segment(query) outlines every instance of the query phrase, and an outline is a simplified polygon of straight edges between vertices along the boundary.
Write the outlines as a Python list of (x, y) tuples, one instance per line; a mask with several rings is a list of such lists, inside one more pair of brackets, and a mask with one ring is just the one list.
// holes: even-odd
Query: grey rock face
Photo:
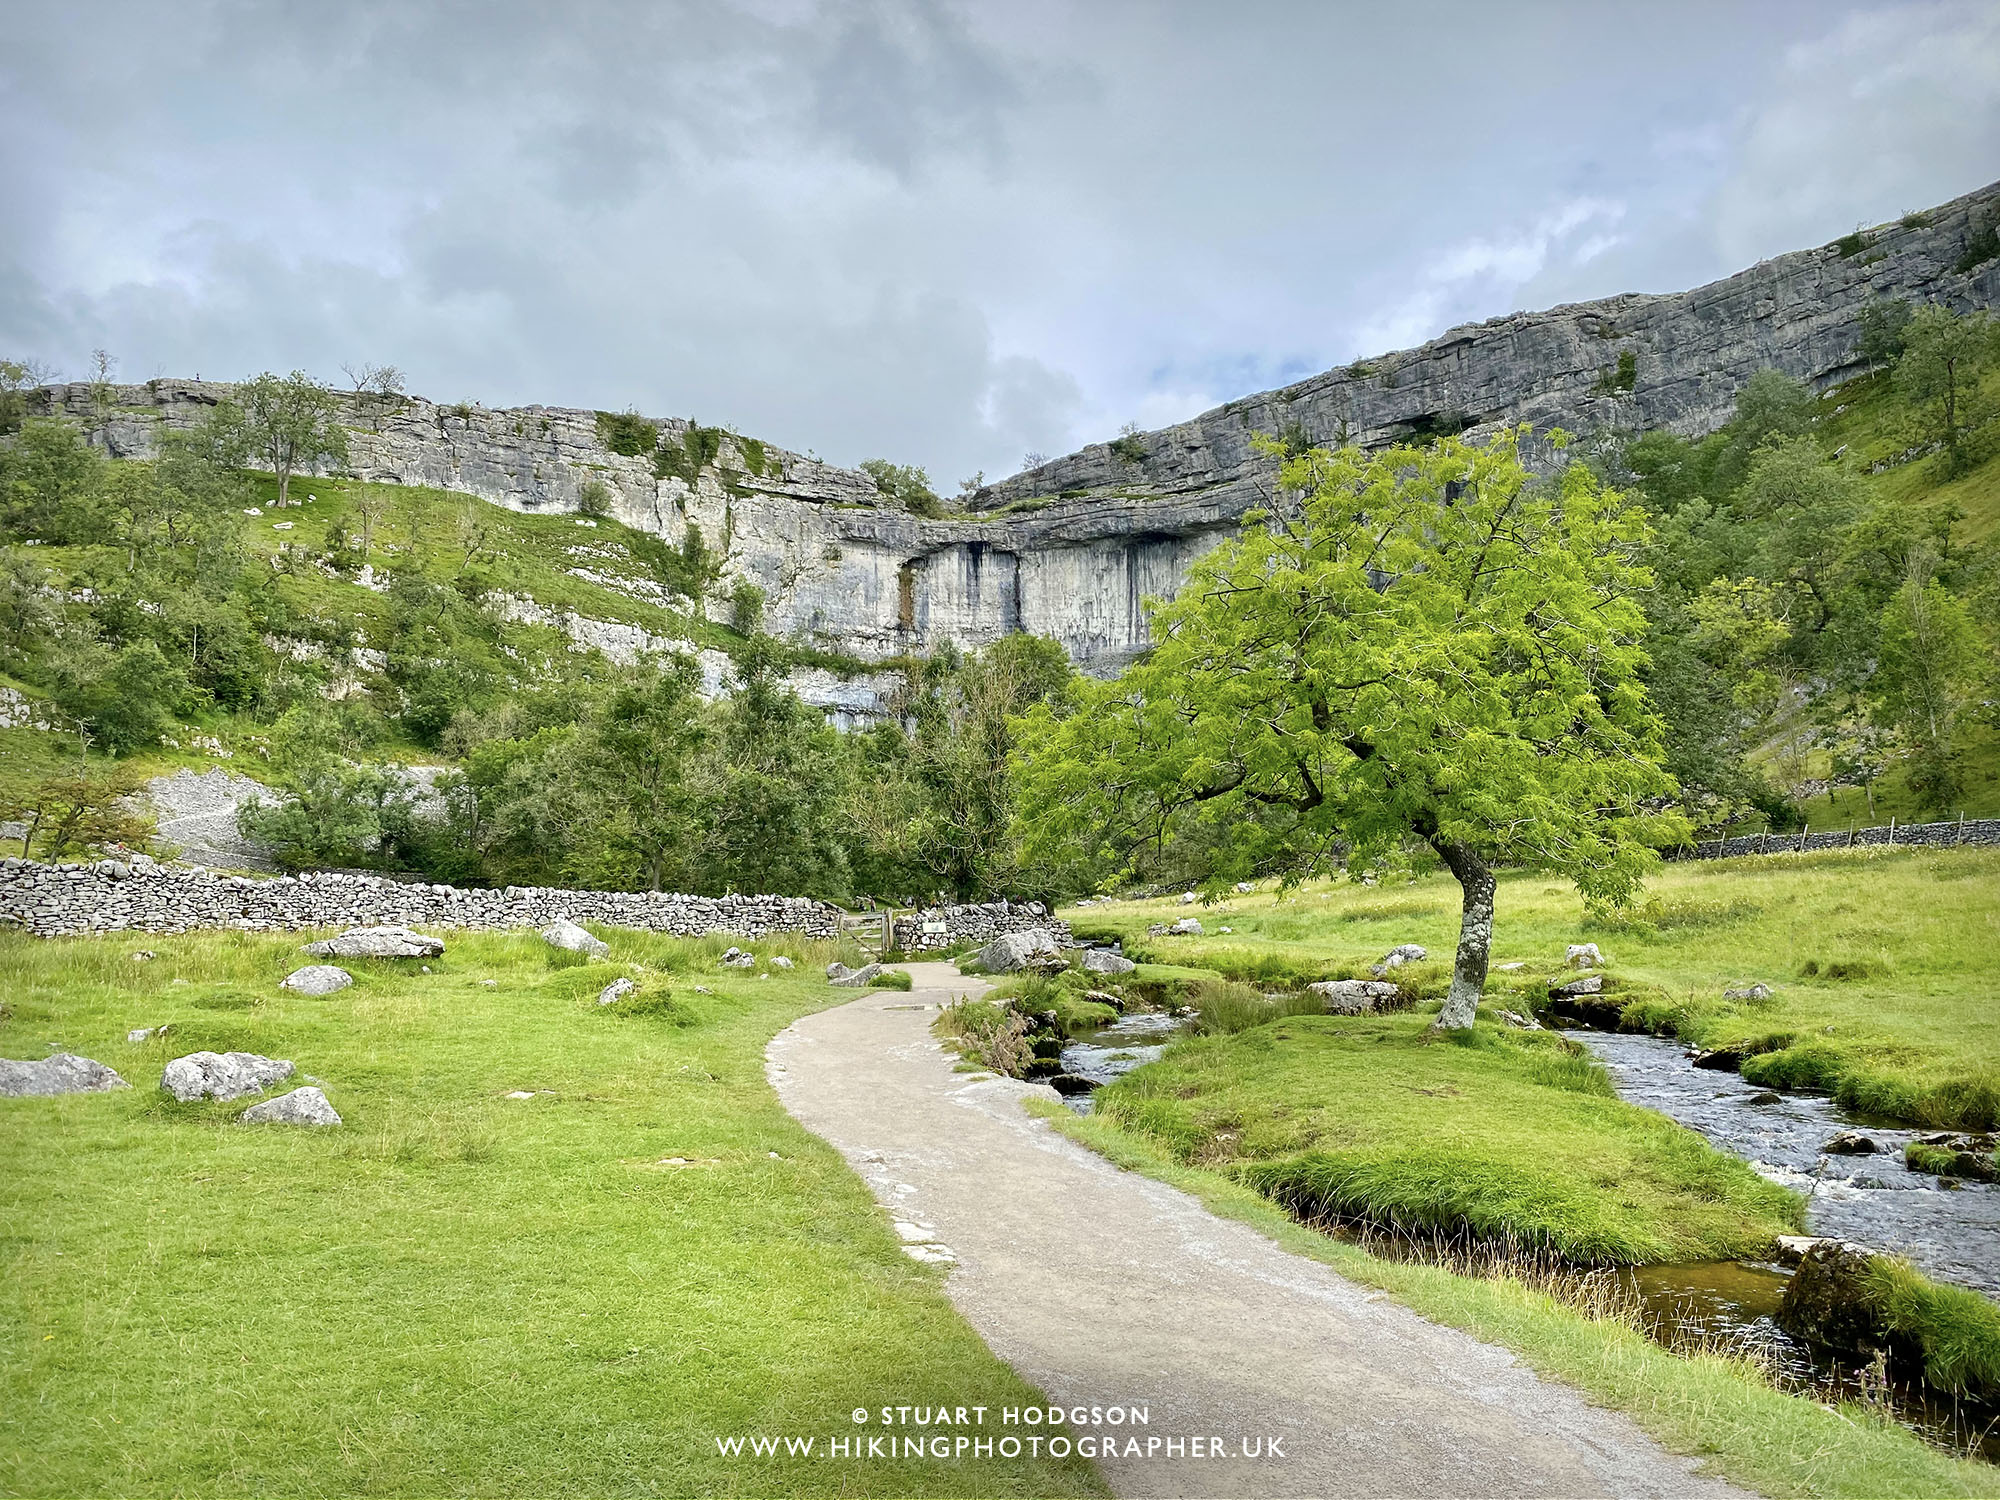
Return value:
[(1133, 961), (1103, 949), (1085, 949), (1081, 956), (1081, 965), (1086, 972), (1109, 975), (1118, 975), (1134, 972), (1137, 966)]
[(608, 945), (574, 922), (564, 918), (556, 921), (541, 931), (541, 938), (551, 946), (562, 950), (584, 954), (593, 958), (604, 958), (610, 954)]
[(1600, 975), (1588, 975), (1551, 989), (1551, 995), (1559, 997), (1574, 997), (1599, 994), (1603, 992), (1604, 978)]
[(399, 924), (352, 928), (334, 938), (303, 945), (300, 951), (317, 957), (374, 958), (425, 958), (442, 956), (445, 944), (439, 939), (421, 934)]
[(1045, 929), (1037, 928), (1028, 931), (1004, 934), (981, 948), (977, 956), (979, 964), (991, 973), (1012, 973), (1029, 966), (1037, 958), (1060, 960), (1060, 951), (1051, 933)]
[(129, 1087), (116, 1071), (101, 1063), (69, 1053), (58, 1053), (41, 1060), (0, 1059), (0, 1097), (37, 1097), (103, 1091)]
[(601, 1006), (613, 1004), (636, 991), (638, 986), (630, 977), (622, 977), (613, 981), (599, 992), (596, 1003)]
[(1327, 1014), (1344, 1015), (1370, 1014), (1393, 1007), (1400, 998), (1400, 990), (1396, 984), (1377, 980), (1340, 980), (1315, 983), (1307, 987), (1309, 992), (1323, 997)]
[[(590, 411), (541, 407), (461, 410), (417, 398), (382, 409), (345, 397), (352, 471), (361, 479), (452, 488), (526, 513), (574, 512), (585, 481), (606, 483), (617, 520), (678, 540), (689, 523), (734, 542), (729, 574), (765, 590), (768, 627), (873, 660), (951, 643), (977, 648), (1019, 629), (1056, 638), (1085, 669), (1111, 673), (1149, 643), (1141, 599), (1173, 594), (1194, 560), (1236, 529), (1245, 510), (1266, 502), (1273, 462), (1252, 440), (1292, 428), (1322, 444), (1345, 436), (1367, 447), (1461, 426), (1475, 440), (1517, 421), (1578, 432), (1661, 427), (1696, 436), (1720, 425), (1749, 375), (1771, 366), (1824, 388), (1860, 371), (1855, 348), (1860, 309), (1882, 295), (1972, 309), (2000, 302), (2000, 261), (1956, 272), (1977, 218), (1994, 212), (2000, 187), (1986, 188), (1931, 211), (1921, 227), (1884, 226), (1861, 256), (1843, 256), (1832, 246), (1787, 254), (1697, 290), (1666, 296), (1626, 295), (1458, 327), (1417, 349), (1392, 353), (1234, 402), (1131, 442), (1092, 445), (980, 490), (973, 500), (981, 518), (930, 521), (883, 508), (871, 479), (765, 443), (754, 472), (741, 440), (725, 435), (716, 463), (692, 481), (656, 477), (648, 456), (610, 453)], [(215, 383), (165, 379), (114, 388), (104, 430), (114, 455), (149, 456), (161, 431), (189, 427), (232, 389)], [(34, 392), (36, 411), (93, 419), (91, 385), (82, 381)], [(683, 443), (688, 421), (660, 420), (662, 443)], [(1631, 389), (1606, 379), (1631, 355)], [(1002, 517), (989, 512), (1025, 500), (1036, 508)], [(863, 717), (880, 710), (857, 698), (850, 711)]]
[(189, 1102), (205, 1097), (226, 1101), (262, 1091), (294, 1074), (294, 1064), (288, 1060), (277, 1060), (255, 1054), (234, 1051), (223, 1054), (203, 1050), (169, 1062), (163, 1074), (161, 1087), (179, 1101)]
[(262, 1123), (312, 1126), (337, 1126), (343, 1121), (319, 1088), (307, 1085), (250, 1107), (239, 1116), (240, 1122), (253, 1124)]
[(850, 969), (838, 964), (830, 966), (829, 983), (841, 987), (864, 987), (874, 982), (884, 970), (884, 966), (877, 962), (872, 962), (858, 969)]
[(348, 987), (353, 983), (352, 975), (340, 967), (332, 965), (310, 965), (294, 971), (281, 981), (280, 988), (310, 996), (323, 996)]
[(1596, 944), (1592, 943), (1568, 945), (1566, 952), (1565, 961), (1568, 966), (1579, 968), (1590, 968), (1601, 967), (1603, 963), (1602, 956)]

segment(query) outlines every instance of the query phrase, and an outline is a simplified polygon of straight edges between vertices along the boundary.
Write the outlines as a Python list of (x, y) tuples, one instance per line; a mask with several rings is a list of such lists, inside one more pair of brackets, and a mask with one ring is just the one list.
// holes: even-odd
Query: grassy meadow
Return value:
[[(763, 1045), (794, 1017), (850, 996), (816, 977), (832, 947), (777, 941), (799, 969), (756, 974), (718, 967), (722, 945), (606, 929), (613, 960), (582, 965), (528, 935), (451, 935), (442, 961), (349, 963), (355, 986), (317, 1000), (278, 990), (304, 935), (116, 936), (53, 942), (0, 934), (7, 986), (0, 1055), (37, 1058), (60, 1046), (116, 1066), (130, 1091), (0, 1102), (0, 1234), (4, 1234), (4, 1374), (0, 1374), (0, 1491), (8, 1494), (357, 1493), (404, 1494), (1093, 1494), (1102, 1489), (1086, 1463), (1018, 1460), (835, 1461), (718, 1456), (717, 1437), (852, 1435), (851, 1408), (941, 1399), (998, 1406), (1040, 1399), (988, 1350), (943, 1297), (941, 1272), (904, 1256), (885, 1216), (837, 1155), (786, 1115), (763, 1077)], [(179, 1105), (156, 1088), (165, 1061), (202, 1048), (282, 1056), (318, 1080), (346, 1123), (322, 1130), (236, 1124), (247, 1103)], [(596, 993), (621, 973), (640, 981), (637, 996), (599, 1008)], [(127, 1030), (165, 1024), (167, 1039), (128, 1045)]]

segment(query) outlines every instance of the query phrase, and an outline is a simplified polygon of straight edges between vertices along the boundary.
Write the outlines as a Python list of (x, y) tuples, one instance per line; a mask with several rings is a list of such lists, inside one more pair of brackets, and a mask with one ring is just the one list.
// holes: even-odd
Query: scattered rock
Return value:
[(560, 918), (539, 933), (543, 940), (551, 946), (560, 950), (583, 954), (591, 958), (606, 958), (610, 951), (608, 945), (568, 918)]
[(1108, 1005), (1114, 1008), (1122, 1010), (1124, 1005), (1123, 1000), (1118, 996), (1108, 992), (1097, 990), (1087, 990), (1083, 997), (1086, 1001)]
[(1801, 1249), (1797, 1270), (1787, 1285), (1776, 1320), (1781, 1328), (1818, 1345), (1866, 1360), (1888, 1347), (1889, 1338), (1881, 1310), (1868, 1286), (1873, 1256), (1864, 1246), (1835, 1239), (1818, 1239)]
[(1938, 1176), (1988, 1182), (2000, 1177), (2000, 1161), (1996, 1161), (1992, 1137), (1972, 1134), (1934, 1133), (1914, 1140), (1905, 1148), (1905, 1163), (1911, 1170)]
[(399, 924), (352, 928), (333, 938), (303, 945), (300, 951), (316, 957), (373, 958), (429, 958), (442, 956), (445, 944), (439, 939), (423, 935)]
[(1874, 1139), (1858, 1131), (1841, 1131), (1829, 1138), (1821, 1148), (1824, 1153), (1839, 1155), (1875, 1154), (1881, 1148)]
[(1024, 968), (1035, 966), (1037, 960), (1060, 960), (1061, 952), (1051, 932), (1046, 929), (1037, 928), (999, 936), (979, 950), (977, 961), (987, 972), (998, 974), (1016, 972)]
[(1697, 1049), (1689, 1055), (1692, 1066), (1698, 1069), (1717, 1071), (1737, 1072), (1747, 1054), (1742, 1047), (1725, 1046), (1711, 1049)]
[(1796, 1266), (1805, 1253), (1815, 1246), (1824, 1242), (1821, 1237), (1804, 1235), (1781, 1235), (1776, 1238), (1774, 1258), (1778, 1263), (1789, 1266)]
[(310, 965), (294, 971), (281, 981), (280, 988), (310, 996), (323, 996), (348, 987), (353, 983), (353, 977), (345, 970), (335, 965)]
[(161, 1087), (183, 1103), (206, 1097), (228, 1100), (260, 1092), (292, 1075), (295, 1065), (289, 1060), (276, 1060), (260, 1055), (234, 1051), (224, 1054), (204, 1050), (170, 1061), (163, 1074)]
[(1233, 934), (1233, 927), (1224, 925), (1218, 928), (1218, 932), (1224, 934)]
[(1234, 893), (1241, 894), (1248, 894), (1253, 892), (1255, 887), (1252, 882), (1244, 881), (1240, 881), (1234, 884)]
[(834, 965), (840, 972), (829, 976), (831, 984), (841, 987), (864, 987), (874, 982), (884, 970), (884, 966), (878, 962), (871, 962), (861, 968), (850, 970), (840, 965)]
[(39, 1097), (106, 1091), (129, 1087), (114, 1069), (93, 1060), (64, 1052), (39, 1060), (0, 1059), (0, 1097)]
[(720, 962), (725, 966), (740, 968), (755, 968), (757, 960), (754, 954), (732, 946), (723, 953)]
[(481, 982), (483, 988), (491, 990), (499, 988), (498, 980), (486, 979)]
[(1394, 948), (1372, 967), (1371, 972), (1379, 977), (1406, 963), (1421, 961), (1427, 958), (1427, 949), (1418, 944), (1403, 944)]
[(1775, 1091), (1763, 1090), (1749, 1096), (1745, 1103), (1754, 1106), (1765, 1106), (1777, 1104), (1782, 1102), (1782, 1096)]
[(1746, 986), (1726, 988), (1723, 992), (1723, 999), (1731, 1001), (1755, 1002), (1770, 998), (1773, 992), (1770, 986), (1761, 982), (1757, 982)]
[(1189, 891), (1182, 894), (1180, 898), (1180, 904), (1186, 905), (1195, 903), (1198, 900), (1197, 893)]
[(1600, 975), (1590, 975), (1566, 983), (1551, 990), (1551, 996), (1558, 998), (1571, 998), (1581, 996), (1602, 994), (1604, 985), (1604, 977)]
[(1137, 966), (1133, 961), (1106, 949), (1091, 948), (1083, 950), (1080, 960), (1082, 969), (1088, 973), (1108, 975), (1120, 975), (1134, 972)]
[(137, 950), (130, 956), (134, 962), (146, 962), (156, 960), (157, 954), (151, 950)]
[(780, 954), (772, 956), (769, 960), (770, 967), (781, 970), (790, 970), (794, 968), (794, 960), (788, 956)]
[(1511, 1010), (1502, 1009), (1498, 1013), (1503, 1023), (1514, 1028), (1528, 1030), (1540, 1030), (1544, 1029), (1539, 1021)]
[(1571, 967), (1586, 968), (1602, 967), (1603, 960), (1597, 945), (1593, 943), (1567, 945), (1565, 963)]
[(1498, 972), (1515, 972), (1527, 967), (1526, 961), (1513, 961), (1494, 966)]
[(612, 1004), (637, 991), (637, 984), (628, 977), (622, 977), (613, 981), (599, 992), (596, 1003), (601, 1006)]
[(1200, 921), (1196, 918), (1188, 917), (1173, 922), (1167, 929), (1168, 935), (1202, 935), (1204, 930)]
[(1067, 1073), (1057, 1073), (1044, 1080), (1059, 1093), (1065, 1096), (1076, 1096), (1093, 1092), (1099, 1085), (1094, 1081), (1080, 1076)]
[(138, 1044), (156, 1038), (164, 1038), (173, 1028), (173, 1023), (164, 1023), (158, 1026), (132, 1029), (127, 1034), (128, 1044)]
[(1393, 1007), (1401, 993), (1397, 984), (1376, 980), (1339, 980), (1314, 983), (1307, 986), (1307, 991), (1324, 999), (1326, 1013), (1337, 1015), (1356, 1015), (1376, 1013)]
[(238, 1117), (241, 1123), (266, 1123), (311, 1126), (335, 1126), (343, 1122), (319, 1087), (303, 1086), (288, 1093), (252, 1106)]
[(1148, 925), (1147, 936), (1165, 936), (1168, 930), (1167, 925), (1162, 922)]

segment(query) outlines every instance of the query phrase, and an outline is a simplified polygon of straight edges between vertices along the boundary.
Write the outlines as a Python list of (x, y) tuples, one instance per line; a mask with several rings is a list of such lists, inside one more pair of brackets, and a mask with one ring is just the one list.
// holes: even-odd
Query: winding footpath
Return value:
[(1396, 1303), (1207, 1210), (1185, 1193), (1114, 1166), (1023, 1111), (1024, 1095), (1057, 1096), (1045, 1087), (962, 1073), (928, 1031), (937, 1006), (984, 988), (946, 963), (913, 964), (911, 993), (880, 992), (801, 1019), (769, 1044), (766, 1067), (788, 1111), (838, 1150), (869, 1184), (918, 1258), (950, 1262), (949, 1297), (1000, 1358), (1063, 1407), (1145, 1407), (1146, 1425), (1070, 1423), (1072, 1433), (1116, 1440), (1098, 1467), (1119, 1496), (1740, 1496), (1645, 1436), (1631, 1421), (1537, 1376), (1503, 1350), (1426, 1321)]

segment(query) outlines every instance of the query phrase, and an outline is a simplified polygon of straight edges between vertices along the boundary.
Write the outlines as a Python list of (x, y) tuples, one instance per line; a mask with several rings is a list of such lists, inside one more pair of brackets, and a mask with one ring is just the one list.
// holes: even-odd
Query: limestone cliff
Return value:
[[(1251, 449), (1255, 433), (1376, 445), (1446, 430), (1479, 434), (1508, 421), (1587, 432), (1664, 426), (1697, 435), (1726, 420), (1737, 389), (1758, 368), (1773, 367), (1825, 387), (1860, 371), (1854, 351), (1859, 311), (1875, 297), (1936, 300), (1959, 309), (1992, 306), (2000, 286), (2000, 258), (1959, 272), (1977, 230), (2000, 219), (2000, 183), (1930, 212), (1820, 249), (1790, 253), (1708, 286), (1675, 295), (1626, 295), (1457, 328), (1416, 350), (1393, 353), (1235, 402), (1160, 432), (1086, 448), (979, 491), (973, 516), (929, 522), (882, 506), (867, 475), (678, 419), (658, 420), (650, 452), (614, 453), (598, 413), (540, 406), (505, 410), (348, 398), (352, 471), (363, 479), (455, 489), (522, 511), (572, 511), (587, 481), (606, 484), (619, 520), (678, 540), (690, 523), (728, 551), (730, 572), (763, 588), (770, 630), (864, 660), (986, 642), (1020, 629), (1055, 637), (1086, 670), (1113, 671), (1146, 642), (1143, 599), (1172, 592), (1193, 559), (1229, 532), (1264, 493), (1272, 461)], [(120, 456), (150, 453), (158, 427), (188, 425), (231, 391), (228, 385), (163, 379), (113, 389), (109, 412), (94, 414), (88, 385), (47, 387), (43, 407), (89, 421)]]

